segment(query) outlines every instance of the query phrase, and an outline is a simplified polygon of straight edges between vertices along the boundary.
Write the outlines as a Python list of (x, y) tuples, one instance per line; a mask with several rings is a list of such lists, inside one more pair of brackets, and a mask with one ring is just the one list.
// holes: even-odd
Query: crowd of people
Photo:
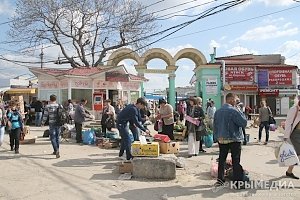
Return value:
[[(158, 107), (155, 114), (155, 121), (159, 121), (161, 125), (159, 133), (166, 135), (172, 140), (174, 140), (174, 124), (180, 122), (186, 124), (189, 157), (196, 156), (200, 153), (205, 152), (203, 148), (203, 138), (207, 133), (202, 129), (205, 126), (212, 130), (215, 142), (217, 142), (219, 147), (218, 169), (224, 169), (225, 164), (228, 153), (231, 152), (232, 163), (233, 167), (233, 179), (236, 181), (245, 181), (245, 177), (243, 168), (240, 164), (241, 150), (241, 145), (247, 143), (246, 136), (246, 128), (248, 118), (246, 110), (238, 97), (232, 93), (226, 94), (226, 101), (222, 107), (217, 110), (212, 99), (207, 100), (205, 108), (201, 97), (191, 97), (186, 101), (180, 101), (177, 108), (178, 116), (176, 118), (176, 112), (170, 104), (164, 99), (158, 100)], [(140, 133), (151, 134), (145, 123), (151, 114), (148, 109), (146, 99), (142, 98), (138, 98), (136, 102), (125, 106), (116, 108), (111, 105), (111, 100), (108, 99), (104, 101), (104, 107), (102, 113), (101, 123), (103, 132), (109, 131), (113, 128), (117, 128), (121, 137), (121, 144), (119, 155), (121, 158), (126, 151), (126, 159), (129, 160), (133, 158), (130, 147), (132, 140), (130, 136), (130, 131), (133, 135), (133, 140), (139, 140)], [(85, 107), (87, 100), (83, 98), (75, 107), (71, 100), (64, 106), (57, 103), (55, 95), (51, 95), (48, 103), (46, 104), (38, 100), (32, 102), (31, 107), (35, 112), (35, 125), (40, 126), (49, 125), (49, 133), (54, 155), (58, 158), (60, 157), (59, 140), (61, 128), (65, 123), (71, 123), (74, 119), (76, 132), (76, 143), (82, 143), (82, 128), (83, 124), (87, 118), (93, 118), (93, 116)], [(19, 153), (19, 142), (22, 135), (27, 113), (21, 113), (18, 103), (12, 101), (6, 108), (3, 104), (0, 110), (1, 127), (0, 125), (0, 146), (2, 145), (5, 129), (9, 130), (11, 152)], [(287, 116), (284, 139), (292, 141), (298, 156), (300, 153), (300, 136), (299, 132), (300, 128), (300, 101), (290, 109)], [(264, 144), (266, 145), (269, 140), (270, 118), (273, 114), (270, 108), (265, 101), (261, 101), (258, 111), (260, 122), (258, 136), (258, 142), (261, 142), (262, 136), (262, 130), (265, 129), (266, 136)], [(218, 170), (218, 180), (216, 185), (223, 185), (225, 180), (224, 177), (224, 170)], [(290, 166), (286, 172), (286, 176), (296, 179), (300, 179), (293, 174), (293, 166)], [(68, 117), (63, 117), (65, 112)]]

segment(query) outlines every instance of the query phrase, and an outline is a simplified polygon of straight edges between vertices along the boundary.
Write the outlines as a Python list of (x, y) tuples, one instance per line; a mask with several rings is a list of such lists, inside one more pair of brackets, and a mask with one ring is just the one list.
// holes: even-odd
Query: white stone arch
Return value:
[(157, 58), (161, 59), (166, 62), (167, 66), (174, 66), (175, 64), (173, 57), (170, 54), (170, 53), (163, 49), (159, 48), (154, 48), (147, 50), (142, 56), (140, 65), (147, 66), (147, 63), (151, 60), (155, 58)]
[(195, 69), (198, 66), (207, 64), (207, 61), (204, 55), (198, 49), (192, 48), (185, 48), (176, 53), (175, 57), (174, 55), (174, 60), (175, 62), (183, 58), (187, 58), (191, 60), (195, 63)]
[(127, 59), (131, 59), (135, 61), (139, 64), (141, 59), (139, 55), (134, 51), (128, 48), (122, 48), (113, 52), (109, 57), (107, 65), (110, 66), (116, 66), (123, 60)]

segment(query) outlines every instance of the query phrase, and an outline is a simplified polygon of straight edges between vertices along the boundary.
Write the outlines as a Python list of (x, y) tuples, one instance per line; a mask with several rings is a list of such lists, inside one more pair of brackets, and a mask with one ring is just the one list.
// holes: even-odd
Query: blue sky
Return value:
[[(202, 52), (209, 61), (209, 54), (212, 53), (212, 47), (217, 47), (217, 56), (224, 56), (253, 53), (254, 54), (267, 54), (280, 53), (286, 57), (286, 63), (300, 66), (300, 4), (291, 0), (251, 0), (240, 6), (200, 20), (159, 42), (151, 46), (165, 49), (173, 55), (182, 48), (191, 47), (196, 48)], [(182, 15), (194, 15), (214, 5), (224, 2), (226, 0), (221, 0), (181, 12), (180, 10), (212, 1), (213, 0), (165, 0), (148, 8), (150, 12), (156, 11), (187, 2), (191, 2), (184, 5), (156, 13), (159, 16), (175, 12)], [(6, 33), (9, 27), (5, 24), (0, 26), (0, 54), (7, 58), (19, 60), (39, 61), (38, 57), (39, 51), (33, 51), (31, 55), (26, 57), (17, 52), (9, 51), (15, 49), (2, 43), (6, 40)], [(176, 86), (184, 86), (189, 85), (189, 81), (193, 73), (194, 63), (187, 59), (182, 59), (176, 63), (179, 67), (176, 73)], [(0, 78), (5, 77), (12, 77), (28, 72), (26, 67), (18, 66), (4, 61), (0, 61)], [(144, 86), (148, 92), (154, 89), (163, 89), (168, 86), (167, 75), (158, 75), (146, 74), (146, 77), (151, 80)], [(14, 6), (14, 1), (6, 0), (0, 0), (0, 24), (7, 21), (9, 17), (13, 14)], [(163, 29), (189, 20), (193, 18), (175, 16), (167, 20), (159, 21), (162, 30)], [(49, 48), (45, 50), (45, 58), (54, 59), (58, 57), (59, 53), (58, 48)], [(164, 68), (166, 65), (162, 60), (154, 59), (148, 63), (148, 68)], [(135, 61), (126, 60), (122, 63), (127, 67), (129, 71), (134, 72), (133, 65)], [(158, 0), (152, 0), (140, 1), (148, 5), (160, 1)], [(55, 67), (55, 65), (48, 65), (47, 67)]]

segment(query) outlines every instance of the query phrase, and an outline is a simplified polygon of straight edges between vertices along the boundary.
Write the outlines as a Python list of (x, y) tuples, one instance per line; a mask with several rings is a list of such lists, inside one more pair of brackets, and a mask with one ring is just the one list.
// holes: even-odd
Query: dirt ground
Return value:
[[(216, 145), (211, 148), (206, 149), (208, 153), (203, 153), (196, 157), (189, 158), (185, 158), (186, 168), (177, 170), (177, 176), (175, 180), (167, 181), (158, 180), (154, 181), (134, 178), (130, 180), (119, 180), (119, 175), (117, 165), (120, 161), (118, 157), (118, 149), (101, 149), (95, 146), (89, 145), (81, 145), (77, 144), (72, 140), (61, 142), (61, 158), (57, 159), (52, 154), (53, 149), (48, 138), (41, 138), (46, 127), (41, 128), (31, 127), (31, 132), (30, 137), (37, 137), (35, 144), (20, 146), (20, 154), (17, 155), (10, 151), (8, 135), (5, 135), (5, 142), (0, 148), (0, 200), (44, 200), (51, 199), (75, 200), (80, 199), (85, 200), (96, 199), (149, 200), (170, 199), (186, 200), (195, 199), (284, 199), (299, 199), (300, 191), (300, 181), (289, 179), (284, 176), (286, 168), (280, 168), (278, 165), (274, 155), (274, 146), (282, 134), (277, 131), (270, 133), (271, 140), (267, 146), (256, 143), (256, 139), (258, 132), (257, 128), (245, 129), (250, 135), (250, 143), (242, 148), (242, 166), (249, 171), (251, 180), (262, 180), (269, 183), (274, 182), (288, 183), (290, 187), (278, 189), (274, 188), (268, 189), (257, 188), (241, 190), (237, 190), (226, 187), (222, 188), (218, 191), (213, 190), (212, 184), (216, 182), (210, 175), (210, 167), (211, 159), (216, 159), (218, 156), (218, 149)], [(179, 156), (187, 157), (187, 142), (181, 142), (181, 150)], [(294, 173), (300, 176), (300, 171), (299, 167), (295, 167)]]

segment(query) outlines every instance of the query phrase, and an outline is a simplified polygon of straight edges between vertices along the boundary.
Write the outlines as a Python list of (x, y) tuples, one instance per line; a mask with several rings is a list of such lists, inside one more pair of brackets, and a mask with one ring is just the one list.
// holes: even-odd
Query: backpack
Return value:
[(59, 105), (57, 109), (57, 117), (56, 124), (57, 126), (61, 126), (67, 123), (68, 122), (68, 118), (69, 116), (67, 111), (60, 105)]

